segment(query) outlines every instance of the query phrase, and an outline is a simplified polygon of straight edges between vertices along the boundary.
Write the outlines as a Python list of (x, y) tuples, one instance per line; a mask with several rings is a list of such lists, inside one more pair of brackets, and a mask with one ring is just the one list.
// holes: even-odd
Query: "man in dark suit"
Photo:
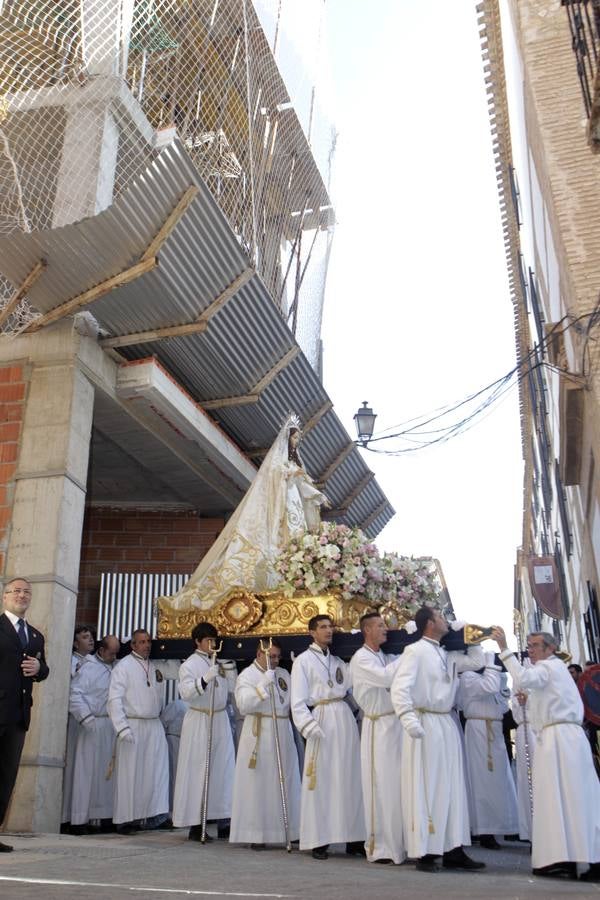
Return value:
[[(25, 578), (15, 577), (4, 586), (3, 601), (4, 612), (0, 617), (0, 826), (4, 820), (16, 779), (25, 737), (29, 726), (33, 683), (47, 678), (49, 671), (44, 656), (44, 636), (24, 620), (31, 601), (31, 585)], [(13, 848), (9, 845), (0, 842), (0, 852), (10, 852)]]

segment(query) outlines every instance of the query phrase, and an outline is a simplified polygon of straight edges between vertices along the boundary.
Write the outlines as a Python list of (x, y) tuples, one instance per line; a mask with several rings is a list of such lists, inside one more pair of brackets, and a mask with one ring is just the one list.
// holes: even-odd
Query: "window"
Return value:
[(562, 537), (567, 559), (571, 558), (572, 550), (572, 538), (569, 521), (566, 497), (560, 474), (560, 468), (559, 461), (555, 458), (555, 485), (562, 530)]
[[(538, 291), (537, 280), (534, 272), (529, 267), (529, 278), (530, 298), (531, 306), (537, 330), (538, 338), (540, 342), (544, 340), (545, 333), (544, 328), (544, 318), (541, 303), (541, 299)], [(543, 357), (543, 344), (541, 347)]]
[(567, 622), (570, 612), (570, 606), (567, 583), (566, 578), (561, 548), (557, 542), (556, 544), (554, 554), (554, 556), (558, 572), (562, 604), (565, 620)]
[(587, 612), (583, 616), (587, 649), (588, 653), (588, 658), (596, 663), (600, 662), (600, 612), (596, 588), (588, 580), (587, 584), (589, 600), (589, 604)]
[(522, 224), (521, 201), (517, 177), (513, 166), (509, 165), (508, 169), (512, 200), (518, 229), (520, 229)]

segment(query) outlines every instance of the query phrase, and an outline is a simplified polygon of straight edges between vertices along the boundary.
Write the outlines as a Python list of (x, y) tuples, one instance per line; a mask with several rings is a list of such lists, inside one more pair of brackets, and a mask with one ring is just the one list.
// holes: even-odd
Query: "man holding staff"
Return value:
[(401, 864), (405, 857), (398, 763), (401, 757), (403, 731), (401, 723), (395, 715), (390, 695), (391, 684), (401, 657), (386, 654), (380, 649), (387, 639), (387, 629), (381, 616), (374, 611), (361, 616), (360, 626), (364, 641), (363, 646), (355, 652), (350, 663), (354, 698), (363, 712), (361, 743), (361, 763), (363, 798), (366, 816), (367, 834), (366, 851), (369, 862)]
[(558, 645), (555, 636), (544, 632), (532, 632), (527, 639), (527, 649), (532, 666), (526, 669), (507, 647), (506, 635), (501, 627), (495, 627), (491, 635), (501, 649), (500, 657), (513, 679), (515, 690), (528, 692), (528, 710), (532, 728), (537, 736), (532, 762), (533, 798), (532, 843), (533, 874), (549, 877), (577, 877), (577, 863), (587, 870), (580, 875), (583, 880), (600, 881), (600, 786), (594, 768), (590, 748), (582, 727), (583, 705), (577, 688), (564, 662), (555, 655)]
[(460, 736), (450, 713), (455, 700), (459, 672), (480, 669), (484, 664), (483, 652), (479, 646), (470, 646), (467, 653), (446, 651), (439, 642), (450, 628), (440, 611), (424, 606), (416, 612), (415, 623), (421, 639), (404, 650), (392, 683), (391, 700), (405, 730), (401, 764), (401, 799), (407, 852), (410, 857), (417, 859), (417, 870), (427, 872), (438, 871), (436, 857), (442, 855), (444, 868), (473, 870), (483, 868), (484, 864), (473, 860), (466, 855), (462, 845), (470, 844), (469, 816)]
[[(206, 775), (209, 732), (212, 726), (207, 793), (206, 818), (210, 820), (230, 819), (231, 813), (231, 800), (235, 761), (233, 739), (227, 711), (228, 683), (218, 664), (212, 660), (218, 636), (216, 628), (211, 623), (201, 622), (194, 627), (191, 634), (196, 650), (179, 668), (179, 692), (182, 699), (190, 704), (182, 725), (173, 804), (173, 822), (175, 827), (190, 826), (188, 839), (200, 842), (202, 838), (202, 813)], [(211, 837), (206, 833), (205, 840), (210, 841)]]
[[(280, 666), (281, 646), (277, 639), (272, 639), (269, 647), (258, 644), (255, 661), (238, 676), (235, 689), (236, 706), (244, 719), (237, 755), (233, 793), (230, 839), (231, 843), (250, 843), (253, 849), (262, 849), (267, 844), (285, 844), (299, 839), (300, 797), (300, 771), (290, 718), (290, 675)], [(276, 724), (279, 742), (281, 766), (280, 772), (277, 758), (270, 692), (274, 692)], [(283, 778), (288, 826), (287, 840), (284, 825), (280, 778)]]
[(321, 614), (313, 617), (307, 626), (313, 643), (295, 659), (292, 669), (291, 686), (292, 713), (295, 725), (306, 742), (305, 758), (301, 797), (300, 849), (311, 849), (313, 859), (324, 860), (328, 858), (328, 846), (332, 843), (346, 843), (346, 853), (364, 856), (365, 826), (360, 781), (360, 751), (358, 731), (352, 712), (344, 699), (350, 688), (349, 672), (344, 662), (329, 651), (333, 636), (333, 621), (329, 616)]

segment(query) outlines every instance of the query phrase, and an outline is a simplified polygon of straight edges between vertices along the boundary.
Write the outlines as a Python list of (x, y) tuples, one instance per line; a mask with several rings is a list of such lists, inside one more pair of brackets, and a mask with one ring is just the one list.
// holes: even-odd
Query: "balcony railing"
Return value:
[(561, 0), (561, 4), (566, 10), (571, 34), (572, 44), (586, 114), (589, 120), (589, 138), (591, 146), (595, 149), (600, 149), (600, 83), (598, 75), (598, 65), (600, 57), (600, 0)]

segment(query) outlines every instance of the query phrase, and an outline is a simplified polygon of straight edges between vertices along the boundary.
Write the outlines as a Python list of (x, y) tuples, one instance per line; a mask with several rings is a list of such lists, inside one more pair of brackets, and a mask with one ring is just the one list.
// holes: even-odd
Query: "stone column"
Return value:
[[(6, 576), (22, 575), (32, 581), (33, 597), (28, 619), (45, 634), (50, 677), (35, 689), (32, 721), (24, 749), (18, 780), (5, 826), (8, 831), (59, 831), (70, 670), (69, 664), (73, 632), (93, 408), (94, 388), (82, 370), (79, 351), (82, 339), (72, 331), (72, 323), (61, 323), (59, 327), (15, 340), (12, 346), (29, 374), (14, 487), (12, 518), (7, 536)], [(0, 365), (11, 348), (0, 342)]]

